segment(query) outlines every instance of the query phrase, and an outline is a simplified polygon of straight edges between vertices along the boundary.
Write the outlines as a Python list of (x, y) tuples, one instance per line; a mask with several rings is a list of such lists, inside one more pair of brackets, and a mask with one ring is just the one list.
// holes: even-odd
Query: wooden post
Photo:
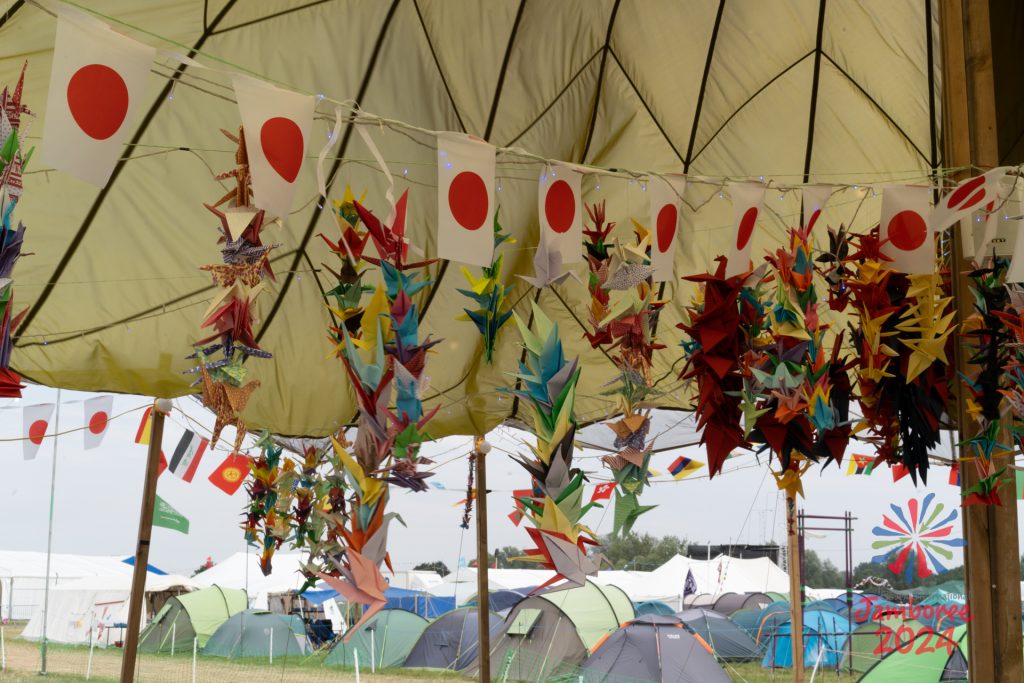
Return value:
[(137, 650), (149, 555), (149, 549), (156, 498), (157, 480), (162, 443), (164, 419), (171, 410), (171, 402), (167, 399), (159, 399), (155, 403), (151, 413), (152, 421), (139, 522), (138, 537), (130, 598), (127, 631), (123, 652), (120, 681), (124, 683), (132, 683), (134, 678)]
[(475, 441), (476, 471), (477, 484), (476, 490), (477, 574), (478, 642), (479, 663), (478, 676), (479, 683), (487, 683), (490, 679), (489, 598), (488, 568), (487, 503), (486, 456), (492, 446), (480, 435)]
[(786, 499), (789, 588), (791, 619), (791, 636), (794, 683), (802, 683), (804, 679), (803, 670), (804, 649), (803, 644), (802, 597), (802, 590), (800, 552), (797, 530), (797, 518), (795, 494), (787, 492)]
[[(963, 509), (965, 548), (965, 586), (972, 619), (968, 623), (970, 680), (999, 683), (1024, 681), (1024, 658), (1021, 647), (1019, 552), (1016, 500), (1011, 487), (1002, 489), (1003, 506), (970, 506)], [(950, 166), (996, 167), (999, 163), (990, 18), (988, 0), (942, 0), (940, 20), (942, 26), (945, 164)], [(972, 303), (964, 273), (970, 266), (963, 261), (963, 237), (958, 226), (954, 230), (952, 271), (958, 324), (970, 315)], [(957, 418), (961, 443), (977, 433), (976, 423), (966, 413), (966, 401), (958, 390)], [(971, 461), (964, 461), (959, 471), (963, 489), (978, 483), (979, 474)], [(967, 357), (961, 336), (957, 336), (956, 368), (962, 371)], [(1012, 455), (1000, 451), (992, 457), (997, 469), (1012, 462)], [(960, 456), (970, 455), (968, 449), (960, 448)]]

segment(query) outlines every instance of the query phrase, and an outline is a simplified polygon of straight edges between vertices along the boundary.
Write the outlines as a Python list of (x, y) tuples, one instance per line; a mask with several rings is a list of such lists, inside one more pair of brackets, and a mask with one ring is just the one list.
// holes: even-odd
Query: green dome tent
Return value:
[(170, 598), (140, 635), (138, 650), (142, 652), (160, 652), (183, 651), (192, 647), (193, 639), (197, 639), (199, 648), (204, 647), (217, 629), (232, 616), (246, 609), (249, 603), (244, 590), (212, 586), (194, 592)]
[[(852, 667), (853, 671), (862, 672), (867, 670), (891, 649), (896, 648), (914, 638), (923, 625), (915, 620), (905, 621), (899, 617), (886, 617), (876, 621), (868, 621), (859, 625), (854, 631), (849, 640), (848, 646), (840, 666), (841, 671)], [(908, 636), (907, 628), (911, 629)], [(889, 634), (884, 630), (889, 629)]]
[[(859, 679), (859, 683), (880, 683), (892, 681), (903, 683), (949, 683), (967, 680), (968, 659), (967, 628), (963, 625), (954, 629), (951, 638), (941, 634), (928, 631), (919, 634), (906, 645), (882, 658)], [(925, 638), (930, 639), (928, 643), (924, 642)]]
[(284, 615), (262, 610), (245, 610), (234, 615), (222, 624), (210, 638), (202, 650), (203, 655), (232, 658), (243, 657), (277, 657), (309, 654), (312, 649), (307, 638), (304, 625), (300, 617), (293, 615)]
[(419, 615), (403, 609), (386, 609), (380, 611), (377, 615), (351, 634), (346, 634), (348, 640), (340, 640), (332, 647), (323, 664), (330, 666), (355, 667), (355, 652), (361, 667), (387, 668), (401, 666), (411, 650), (429, 623), (426, 619)]
[[(558, 676), (566, 666), (574, 670), (603, 639), (635, 616), (633, 604), (621, 589), (610, 585), (599, 585), (588, 580), (582, 587), (551, 591), (528, 597), (517, 604), (506, 618), (500, 635), (491, 641), (491, 678), (528, 681), (549, 680)], [(465, 673), (476, 673), (479, 664), (475, 662)]]

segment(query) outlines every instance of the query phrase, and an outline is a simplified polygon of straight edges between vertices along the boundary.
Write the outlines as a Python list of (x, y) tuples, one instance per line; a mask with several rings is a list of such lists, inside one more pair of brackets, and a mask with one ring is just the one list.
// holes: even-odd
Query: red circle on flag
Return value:
[(283, 117), (273, 117), (264, 122), (260, 131), (260, 141), (265, 157), (273, 169), (288, 183), (294, 182), (301, 167), (304, 151), (304, 142), (302, 133), (298, 125), (291, 119)]
[(47, 421), (43, 420), (36, 420), (29, 425), (28, 435), (31, 442), (36, 445), (40, 445), (43, 441), (48, 425)]
[(736, 242), (737, 249), (743, 250), (750, 240), (755, 226), (758, 214), (758, 207), (749, 207), (741, 218), (737, 233)]
[(566, 233), (572, 226), (576, 211), (575, 198), (571, 186), (565, 180), (558, 180), (550, 186), (545, 198), (545, 216), (551, 229), (560, 234)]
[(672, 204), (666, 204), (659, 210), (656, 221), (657, 245), (659, 252), (664, 253), (668, 251), (675, 236), (678, 216), (678, 212), (676, 206)]
[(974, 193), (974, 191), (983, 185), (985, 180), (983, 176), (978, 176), (965, 183), (952, 192), (946, 201), (947, 208), (961, 210), (969, 209), (982, 201), (986, 195), (983, 186), (980, 192)]
[(129, 95), (127, 86), (118, 72), (107, 66), (100, 64), (89, 64), (77, 70), (69, 80), (66, 95), (70, 112), (75, 121), (84, 133), (97, 140), (106, 140), (116, 133), (124, 122), (129, 107)]
[(483, 226), (487, 218), (489, 203), (487, 188), (483, 180), (476, 172), (464, 171), (457, 174), (449, 186), (448, 199), (450, 210), (458, 225), (473, 232)]
[(105, 411), (98, 411), (90, 417), (88, 427), (90, 432), (94, 434), (100, 434), (105, 430), (109, 417)]
[(919, 213), (909, 210), (905, 210), (896, 214), (891, 218), (887, 228), (887, 236), (894, 247), (902, 251), (913, 251), (920, 247), (925, 241), (927, 237), (927, 226), (925, 220)]

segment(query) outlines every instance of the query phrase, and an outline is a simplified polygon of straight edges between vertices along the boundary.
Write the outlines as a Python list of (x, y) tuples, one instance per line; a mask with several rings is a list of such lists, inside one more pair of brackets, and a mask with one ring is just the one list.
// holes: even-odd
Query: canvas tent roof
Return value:
[[(464, 130), (502, 145), (515, 145), (570, 162), (724, 177), (771, 176), (795, 180), (920, 179), (941, 162), (935, 142), (940, 125), (941, 67), (927, 60), (939, 17), (924, 3), (831, 4), (819, 22), (819, 2), (707, 3), (591, 1), (522, 4), (516, 0), (472, 4), (385, 2), (360, 4), (175, 0), (153, 3), (95, 0), (88, 7), (187, 47), (200, 45), (196, 60), (220, 67), (207, 53), (304, 91), (357, 100), (365, 110), (431, 129)], [(152, 74), (142, 116), (131, 124), (136, 145), (103, 193), (61, 173), (29, 173), (17, 217), (29, 226), (28, 246), (37, 256), (18, 264), (18, 297), (30, 312), (15, 336), (13, 367), (33, 381), (70, 388), (168, 396), (190, 393), (187, 359), (210, 283), (196, 268), (216, 254), (203, 205), (224, 192), (209, 174), (231, 167), (232, 152), (217, 130), (238, 128), (238, 112), (222, 73), (187, 68), (169, 99), (171, 81)], [(326, 283), (308, 269), (327, 260), (326, 246), (314, 235), (334, 230), (332, 217), (317, 206), (313, 163), (305, 164), (298, 178), (297, 202), (285, 229), (272, 230), (279, 281), (258, 305), (256, 337), (275, 357), (251, 367), (266, 389), (255, 393), (244, 415), (249, 428), (295, 435), (326, 435), (354, 418), (357, 405), (337, 361), (309, 348), (331, 322), (320, 292)], [(464, 305), (458, 268), (431, 267), (436, 284), (419, 295), (423, 334), (445, 339), (429, 372), (434, 390), (425, 403), (447, 405), (430, 424), (431, 435), (482, 433), (512, 415), (494, 388), (507, 385), (506, 369), (520, 356), (514, 333), (499, 335), (494, 364), (480, 363), (480, 336), (471, 323), (454, 323)], [(4, 18), (0, 83), (14, 83), (25, 55), (32, 55), (23, 101), (45, 120), (55, 20), (33, 3), (15, 3)], [(435, 146), (429, 137), (386, 128), (373, 134), (384, 158), (395, 163), (399, 192), (410, 187), (409, 237), (435, 255)], [(537, 237), (536, 187), (541, 165), (502, 155), (498, 164), (503, 222), (518, 241), (504, 263), (518, 311), (525, 314), (533, 297), (514, 273), (528, 273)], [(693, 182), (687, 189), (688, 202), (701, 208), (689, 219), (694, 233), (675, 254), (679, 274), (707, 269), (731, 223), (731, 204), (717, 199), (718, 186)], [(347, 185), (368, 191), (369, 206), (381, 211), (385, 182), (358, 137), (346, 129), (336, 154), (353, 161), (334, 164), (332, 197)], [(539, 302), (565, 329), (566, 354), (611, 371), (610, 362), (583, 339), (571, 312), (589, 298), (585, 288), (569, 284), (559, 296), (541, 291)], [(645, 216), (642, 185), (625, 177), (587, 178), (584, 200), (607, 199), (609, 217)], [(848, 189), (833, 199), (822, 220), (834, 225), (844, 222), (860, 231), (877, 219), (880, 199), (868, 197), (862, 208), (858, 190)], [(583, 422), (606, 416), (601, 390), (609, 372), (593, 371), (581, 376), (576, 407)], [(692, 285), (676, 280), (660, 319), (665, 330), (678, 323)], [(800, 214), (799, 193), (770, 192), (767, 200), (787, 222)], [(757, 251), (781, 239), (782, 221), (768, 216), (755, 237)], [(677, 348), (655, 352), (654, 376), (673, 377)], [(188, 51), (126, 26), (118, 29), (154, 46)], [(682, 407), (688, 397), (668, 392), (660, 401)], [(312, 138), (325, 139), (328, 122), (314, 125)], [(287, 51), (266, 51), (269, 43), (291, 46)], [(473, 374), (472, 397), (462, 378)]]
[(171, 598), (140, 634), (138, 649), (144, 652), (164, 652), (173, 649), (181, 651), (183, 647), (191, 646), (193, 638), (197, 639), (199, 647), (203, 647), (220, 625), (233, 615), (246, 609), (248, 603), (244, 590), (211, 586), (188, 594)]
[(267, 610), (269, 594), (297, 590), (304, 584), (304, 578), (299, 572), (303, 558), (301, 553), (275, 553), (270, 576), (265, 576), (258, 566), (259, 556), (255, 553), (237, 552), (225, 558), (210, 568), (192, 577), (195, 583), (202, 586), (216, 586), (244, 590), (250, 599), (250, 607)]
[(584, 663), (582, 667), (586, 680), (596, 683), (615, 683), (619, 681), (655, 681), (661, 683), (727, 683), (731, 680), (702, 641), (684, 628), (682, 622), (676, 617), (645, 615), (632, 621), (608, 637)]
[(426, 619), (412, 612), (400, 609), (385, 609), (363, 624), (353, 633), (346, 633), (345, 639), (338, 639), (325, 659), (324, 665), (354, 667), (357, 652), (361, 667), (387, 668), (401, 666), (428, 624)]
[[(633, 595), (633, 599), (656, 598), (667, 599), (671, 597), (682, 595), (687, 575), (691, 572), (697, 585), (697, 594), (710, 594), (710, 602), (701, 602), (702, 606), (713, 604), (718, 597), (726, 593), (784, 591), (788, 589), (788, 575), (769, 558), (743, 559), (722, 555), (708, 560), (698, 560), (680, 555), (676, 555), (649, 574), (646, 584), (652, 595), (640, 597)], [(689, 604), (695, 604), (692, 599)]]

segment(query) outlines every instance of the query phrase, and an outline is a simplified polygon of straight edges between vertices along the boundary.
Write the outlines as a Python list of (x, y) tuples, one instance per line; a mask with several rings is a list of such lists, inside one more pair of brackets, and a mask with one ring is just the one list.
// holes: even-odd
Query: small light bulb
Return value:
[(402, 174), (403, 172), (403, 176), (408, 176), (408, 168), (404, 168)]
[(450, 169), (449, 170), (453, 168), (453, 163), (451, 162), (447, 162), (445, 165), (446, 169)]

